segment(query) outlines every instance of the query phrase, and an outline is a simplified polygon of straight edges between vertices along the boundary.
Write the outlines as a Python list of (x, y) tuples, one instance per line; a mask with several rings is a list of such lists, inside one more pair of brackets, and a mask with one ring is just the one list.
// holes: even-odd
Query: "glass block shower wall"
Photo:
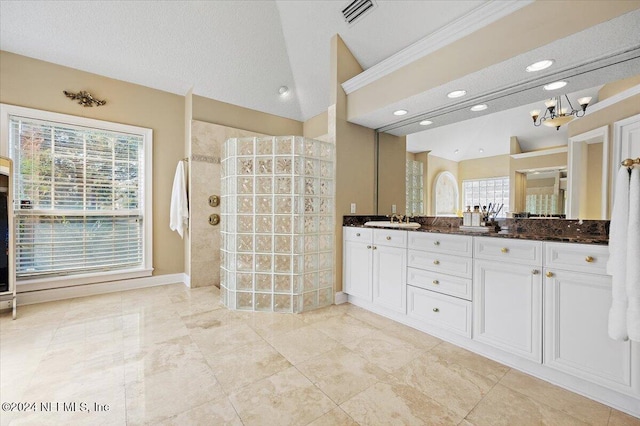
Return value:
[(221, 216), (221, 295), (223, 303), (230, 309), (297, 313), (328, 305), (333, 302), (334, 187), (334, 147), (330, 143), (299, 137), (239, 138), (228, 139), (223, 146)]

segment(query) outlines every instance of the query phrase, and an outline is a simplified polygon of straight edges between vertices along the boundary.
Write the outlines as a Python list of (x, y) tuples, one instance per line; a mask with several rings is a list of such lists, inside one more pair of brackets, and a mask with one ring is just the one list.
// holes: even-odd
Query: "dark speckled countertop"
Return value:
[[(459, 230), (463, 219), (455, 217), (417, 217), (410, 220), (421, 224), (421, 228), (415, 230), (407, 229), (413, 232), (427, 232), (449, 234), (466, 235), (533, 240), (543, 241), (566, 242), (586, 244), (608, 244), (609, 225), (610, 221), (600, 220), (544, 219), (507, 219), (499, 221), (499, 226), (504, 230), (500, 232), (478, 232)], [(367, 221), (385, 221), (390, 220), (385, 216), (344, 216), (343, 226), (363, 227)]]

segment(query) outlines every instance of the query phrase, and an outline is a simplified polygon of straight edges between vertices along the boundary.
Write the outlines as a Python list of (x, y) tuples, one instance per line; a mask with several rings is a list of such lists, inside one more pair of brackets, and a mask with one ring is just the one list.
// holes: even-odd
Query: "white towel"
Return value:
[(630, 180), (629, 199), (629, 215), (627, 245), (626, 290), (628, 299), (627, 320), (627, 331), (630, 340), (640, 342), (640, 166), (636, 166), (632, 171)]
[(183, 236), (184, 229), (188, 222), (188, 207), (184, 166), (182, 161), (180, 161), (177, 166), (174, 178), (172, 191), (170, 211), (170, 229), (177, 232), (182, 238)]
[(610, 256), (607, 266), (607, 273), (612, 276), (612, 304), (609, 312), (608, 333), (611, 338), (617, 340), (627, 340), (627, 313), (628, 301), (626, 287), (627, 240), (629, 209), (629, 173), (627, 167), (621, 167), (616, 177), (614, 200), (610, 226), (609, 250)]

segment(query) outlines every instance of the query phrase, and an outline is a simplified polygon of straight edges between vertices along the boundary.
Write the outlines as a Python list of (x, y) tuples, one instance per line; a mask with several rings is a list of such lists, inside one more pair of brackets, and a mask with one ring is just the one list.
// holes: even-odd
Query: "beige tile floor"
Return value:
[[(174, 285), (19, 307), (19, 320), (11, 321), (9, 313), (0, 315), (0, 402), (36, 402), (36, 412), (0, 412), (1, 425), (136, 425), (141, 424), (164, 425), (453, 425), (640, 425), (640, 420), (539, 380), (349, 304), (340, 305), (298, 315), (232, 312), (220, 306), (217, 288), (188, 289), (181, 285)], [(76, 403), (76, 411), (65, 411), (60, 404), (57, 411), (42, 412), (39, 402)], [(94, 404), (109, 405), (109, 411), (95, 411)]]

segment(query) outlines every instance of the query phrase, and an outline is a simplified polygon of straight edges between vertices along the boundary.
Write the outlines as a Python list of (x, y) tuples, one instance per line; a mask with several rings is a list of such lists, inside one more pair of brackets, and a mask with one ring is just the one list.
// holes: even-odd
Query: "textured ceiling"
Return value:
[[(480, 6), (484, 1), (378, 1), (375, 10), (351, 26), (344, 22), (340, 11), (350, 1), (95, 1), (4, 1), (0, 1), (0, 49), (102, 75), (183, 95), (192, 87), (194, 94), (298, 120), (305, 120), (327, 110), (329, 98), (329, 39), (338, 32), (365, 69), (373, 65)], [(278, 96), (278, 87), (286, 84), (293, 92), (285, 99)]]

